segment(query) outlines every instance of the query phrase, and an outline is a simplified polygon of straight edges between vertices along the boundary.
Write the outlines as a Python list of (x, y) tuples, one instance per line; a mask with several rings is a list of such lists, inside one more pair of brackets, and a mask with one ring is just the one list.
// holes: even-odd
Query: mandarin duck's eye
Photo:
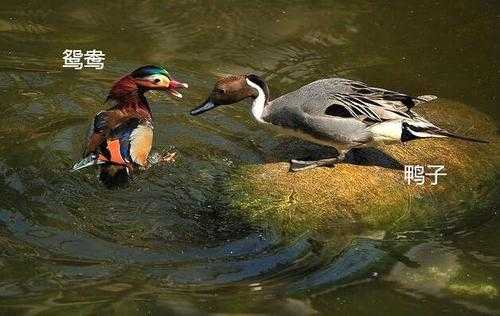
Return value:
[(157, 78), (157, 79), (154, 80), (154, 84), (155, 82), (156, 84), (160, 82), (161, 80)]

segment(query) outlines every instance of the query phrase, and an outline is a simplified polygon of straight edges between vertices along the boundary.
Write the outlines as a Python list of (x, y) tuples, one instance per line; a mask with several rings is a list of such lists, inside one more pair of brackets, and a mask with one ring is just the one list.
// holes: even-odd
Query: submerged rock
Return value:
[[(337, 227), (345, 227), (347, 223), (385, 229), (403, 229), (423, 228), (441, 219), (449, 220), (471, 212), (492, 212), (491, 205), (498, 205), (499, 145), (496, 127), (492, 119), (466, 105), (441, 99), (421, 105), (416, 111), (437, 125), (461, 135), (488, 140), (489, 144), (476, 143), (452, 139), (428, 139), (374, 148), (356, 149), (347, 162), (331, 168), (318, 168), (295, 173), (288, 172), (290, 158), (317, 158), (335, 155), (334, 150), (295, 140), (284, 140), (281, 145), (270, 151), (265, 164), (242, 166), (230, 180), (227, 187), (234, 207), (257, 224), (268, 223), (287, 232), (300, 232), (311, 229), (329, 229)], [(431, 184), (433, 177), (426, 177), (424, 185), (406, 182), (403, 171), (405, 165), (423, 166), (428, 173), (436, 169), (430, 165), (442, 165), (446, 174), (438, 177), (436, 186)]]

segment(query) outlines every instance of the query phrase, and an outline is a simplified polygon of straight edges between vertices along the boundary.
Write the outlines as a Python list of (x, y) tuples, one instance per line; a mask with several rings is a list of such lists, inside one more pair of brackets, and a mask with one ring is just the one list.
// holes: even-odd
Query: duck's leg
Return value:
[(144, 169), (147, 169), (155, 165), (162, 163), (171, 163), (175, 162), (177, 153), (175, 151), (171, 152), (167, 152), (163, 152), (161, 153), (155, 152), (149, 155), (148, 159), (147, 164)]
[(305, 161), (292, 159), (290, 165), (290, 171), (295, 171), (293, 172), (301, 171), (318, 167), (327, 166), (333, 166), (337, 163), (344, 161), (346, 157), (346, 152), (347, 154), (348, 150), (340, 150), (338, 156), (333, 158), (322, 159), (314, 161)]

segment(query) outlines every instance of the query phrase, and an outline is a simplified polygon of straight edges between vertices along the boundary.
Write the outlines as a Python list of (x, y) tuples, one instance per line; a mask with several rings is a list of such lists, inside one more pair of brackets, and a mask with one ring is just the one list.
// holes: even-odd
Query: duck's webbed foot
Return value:
[(337, 157), (317, 160), (313, 161), (298, 160), (292, 159), (290, 163), (290, 171), (296, 172), (323, 166), (332, 167), (337, 163), (344, 161), (346, 157), (346, 155), (345, 155), (347, 151), (341, 151)]
[(171, 152), (155, 153), (151, 154), (148, 160), (147, 166), (144, 168), (146, 169), (158, 164), (168, 163), (169, 164), (175, 162), (176, 157), (177, 153), (174, 151), (175, 152)]
[(161, 156), (160, 161), (162, 163), (171, 163), (175, 162), (177, 153), (175, 152), (167, 152)]

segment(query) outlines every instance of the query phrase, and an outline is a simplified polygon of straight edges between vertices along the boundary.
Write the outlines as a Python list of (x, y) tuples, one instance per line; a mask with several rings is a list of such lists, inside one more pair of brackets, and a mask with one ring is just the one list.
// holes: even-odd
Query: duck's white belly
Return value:
[(389, 121), (373, 125), (367, 129), (372, 133), (373, 137), (373, 141), (376, 143), (393, 143), (401, 141), (402, 125), (402, 120), (392, 120), (394, 121)]

